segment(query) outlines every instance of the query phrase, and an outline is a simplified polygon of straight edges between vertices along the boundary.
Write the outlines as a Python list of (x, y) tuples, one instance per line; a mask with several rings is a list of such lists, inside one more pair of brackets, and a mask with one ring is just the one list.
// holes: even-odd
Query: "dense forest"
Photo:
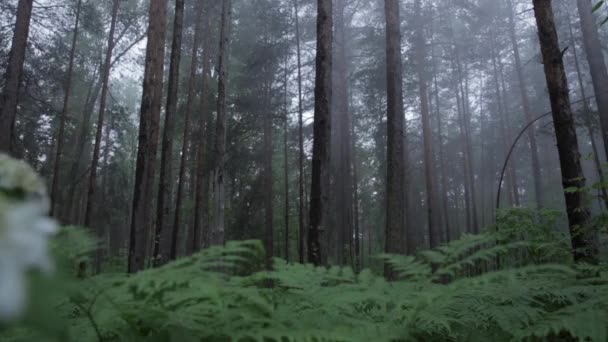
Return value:
[(0, 0), (0, 341), (608, 341), (608, 23), (608, 3), (595, 0)]

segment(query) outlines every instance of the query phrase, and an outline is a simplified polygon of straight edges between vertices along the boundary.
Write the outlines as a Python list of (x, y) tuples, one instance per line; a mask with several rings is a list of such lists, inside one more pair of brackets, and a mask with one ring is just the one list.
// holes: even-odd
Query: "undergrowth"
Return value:
[(606, 267), (570, 264), (564, 237), (546, 227), (554, 225), (548, 214), (539, 215), (526, 212), (510, 212), (504, 214), (492, 233), (469, 235), (435, 250), (422, 252), (415, 256), (379, 256), (399, 273), (400, 281), (386, 282), (382, 276), (365, 269), (357, 274), (349, 268), (315, 268), (309, 265), (288, 264), (277, 258), (272, 272), (264, 271), (263, 247), (256, 241), (230, 242), (225, 246), (208, 249), (194, 256), (132, 276), (121, 274), (104, 274), (83, 280), (72, 277), (75, 265), (86, 257), (91, 245), (79, 229), (65, 229), (58, 243), (59, 274), (55, 280), (37, 277), (33, 289), (32, 308), (28, 317), (16, 327), (0, 327), (0, 340), (7, 341), (401, 341), (608, 341), (608, 277)]

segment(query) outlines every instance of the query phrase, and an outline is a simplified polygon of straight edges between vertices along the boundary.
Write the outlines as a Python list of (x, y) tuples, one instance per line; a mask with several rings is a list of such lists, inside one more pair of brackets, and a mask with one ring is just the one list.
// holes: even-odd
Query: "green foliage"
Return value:
[[(592, 11), (595, 13), (599, 11), (605, 4), (605, 0), (600, 0), (593, 6)], [(607, 23), (608, 21), (608, 17), (606, 18), (605, 18), (601, 21), (600, 26), (601, 26)]]
[[(264, 271), (264, 252), (260, 243), (254, 241), (232, 242), (223, 247), (214, 247), (188, 258), (134, 275), (106, 274), (83, 280), (70, 276), (92, 245), (82, 231), (74, 228), (65, 230), (59, 237), (57, 252), (61, 272), (56, 279), (35, 279), (44, 288), (34, 287), (35, 298), (46, 298), (45, 309), (39, 305), (32, 310), (43, 314), (29, 317), (23, 326), (0, 331), (1, 341), (332, 341), (495, 341), (548, 339), (606, 341), (608, 333), (608, 274), (605, 268), (585, 265), (567, 266), (569, 259), (563, 256), (562, 235), (551, 230), (558, 218), (553, 213), (516, 210), (499, 213), (498, 233), (470, 235), (434, 250), (421, 252), (417, 257), (382, 255), (381, 259), (396, 270), (401, 280), (390, 282), (366, 269), (358, 274), (347, 268), (315, 268), (309, 265), (289, 264), (277, 258), (273, 271)], [(498, 259), (502, 269), (496, 270)]]

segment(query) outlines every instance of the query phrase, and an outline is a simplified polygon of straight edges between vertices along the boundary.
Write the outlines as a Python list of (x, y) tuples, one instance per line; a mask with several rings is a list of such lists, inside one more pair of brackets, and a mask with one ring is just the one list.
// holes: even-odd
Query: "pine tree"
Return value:
[(159, 136), (159, 125), (162, 100), (166, 21), (167, 0), (151, 0), (149, 8), (149, 22), (144, 75), (143, 90), (140, 112), (140, 118), (139, 137), (135, 176), (135, 183), (130, 233), (128, 269), (129, 273), (134, 273), (144, 269), (148, 252), (149, 236), (153, 221), (152, 201), (155, 193), (153, 188), (156, 169), (156, 160)]

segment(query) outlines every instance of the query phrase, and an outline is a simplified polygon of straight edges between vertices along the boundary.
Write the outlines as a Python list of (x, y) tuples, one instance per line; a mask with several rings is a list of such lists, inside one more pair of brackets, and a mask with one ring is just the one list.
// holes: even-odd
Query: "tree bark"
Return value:
[(602, 136), (604, 143), (606, 156), (608, 159), (608, 71), (605, 63), (600, 40), (594, 16), (592, 13), (592, 5), (590, 0), (577, 0), (577, 7), (580, 18), (585, 50), (595, 93), (596, 102), (598, 107)]
[[(386, 253), (395, 254), (402, 250), (402, 232), (405, 222), (405, 193), (404, 184), (405, 178), (404, 154), (404, 116), (401, 51), (400, 12), (398, 0), (385, 0), (386, 38), (387, 80), (387, 170), (386, 193), (386, 216), (385, 249)], [(394, 279), (396, 275), (389, 266), (385, 265), (384, 272), (387, 279)]]
[(166, 22), (167, 0), (151, 0), (149, 10), (149, 25), (148, 30), (142, 100), (140, 112), (140, 122), (133, 203), (129, 247), (128, 272), (133, 273), (144, 270), (147, 253), (148, 239), (153, 222), (153, 211), (154, 181), (159, 133), (159, 125), (162, 100)]
[(30, 22), (32, 14), (33, 0), (19, 0), (17, 10), (15, 28), (5, 76), (4, 90), (0, 99), (0, 152), (14, 154), (12, 143), (13, 143), (13, 132), (16, 118), (18, 101), (18, 95), (21, 81), (30, 26)]
[(170, 257), (170, 252), (171, 236), (169, 231), (170, 225), (168, 221), (168, 217), (171, 211), (171, 199), (173, 188), (172, 166), (173, 158), (173, 143), (175, 122), (177, 111), (181, 55), (184, 13), (184, 0), (175, 0), (175, 7), (171, 53), (170, 61), (163, 137), (161, 149), (161, 159), (157, 205), (156, 229), (154, 237), (153, 257), (154, 265), (159, 266), (167, 262)]
[(319, 267), (323, 259), (320, 246), (321, 236), (326, 232), (329, 189), (329, 180), (331, 128), (332, 70), (332, 34), (333, 24), (331, 0), (317, 0), (318, 9), (317, 16), (317, 48), (316, 52), (315, 101), (313, 136), (313, 153), (310, 204), (310, 216), (308, 236), (308, 261)]
[[(108, 39), (108, 45), (105, 58), (103, 72), (102, 84), (99, 111), (94, 145), (93, 156), (89, 173), (89, 179), (87, 196), (84, 219), (84, 223), (86, 227), (92, 228), (92, 224), (94, 197), (96, 192), (97, 170), (99, 164), (100, 150), (107, 100), (109, 89), (109, 80), (112, 55), (115, 44), (114, 37), (115, 30), (120, 1), (118, 0), (113, 0), (111, 24)], [(97, 249), (97, 256), (95, 266), (98, 273), (100, 268), (101, 249)], [(101, 239), (101, 229), (96, 229), (97, 234), (99, 239)]]
[(59, 127), (56, 139), (55, 157), (53, 175), (51, 187), (51, 216), (55, 216), (57, 212), (58, 199), (61, 179), (60, 172), (60, 166), (63, 152), (65, 125), (67, 119), (69, 107), (69, 103), (71, 92), (73, 70), (76, 47), (78, 37), (81, 11), (82, 5), (82, 0), (78, 0), (76, 7), (76, 17), (73, 32), (72, 43), (69, 55), (69, 60), (64, 89), (64, 94), (63, 105), (59, 120)]
[(563, 63), (563, 53), (559, 46), (559, 42), (555, 24), (551, 0), (533, 0), (535, 14), (547, 85), (549, 92), (559, 155), (564, 193), (568, 216), (572, 247), (572, 252), (576, 262), (598, 263), (598, 248), (596, 235), (590, 228), (590, 214), (584, 200), (584, 196), (580, 189), (585, 188), (585, 180), (580, 161), (580, 156), (574, 122), (569, 100), (568, 86)]
[(216, 138), (214, 150), (215, 166), (215, 202), (214, 229), (212, 233), (211, 243), (214, 245), (222, 245), (225, 241), (225, 164), (226, 142), (227, 105), (228, 68), (232, 7), (231, 0), (223, 0), (221, 20), (219, 58), (219, 71), (218, 90), (217, 107)]

